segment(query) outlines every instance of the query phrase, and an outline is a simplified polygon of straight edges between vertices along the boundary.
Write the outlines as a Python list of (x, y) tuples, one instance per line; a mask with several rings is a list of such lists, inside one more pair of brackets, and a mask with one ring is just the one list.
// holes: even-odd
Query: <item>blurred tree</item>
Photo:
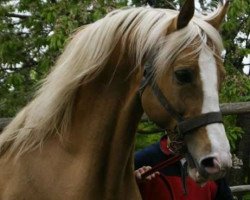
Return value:
[(108, 12), (116, 8), (127, 5), (127, 0), (118, 0), (97, 0), (93, 1), (89, 0), (82, 1), (78, 0), (71, 1), (63, 0), (14, 0), (10, 1), (6, 0), (1, 0), (0, 5), (0, 84), (0, 117), (14, 116), (17, 111), (30, 99), (37, 83), (48, 71), (54, 63), (55, 59), (60, 53), (69, 35), (78, 27), (95, 21), (103, 16)]
[(132, 4), (136, 6), (143, 6), (150, 5), (152, 7), (158, 8), (162, 8), (175, 9), (179, 4), (179, 0), (173, 0), (169, 1), (163, 0), (132, 0)]

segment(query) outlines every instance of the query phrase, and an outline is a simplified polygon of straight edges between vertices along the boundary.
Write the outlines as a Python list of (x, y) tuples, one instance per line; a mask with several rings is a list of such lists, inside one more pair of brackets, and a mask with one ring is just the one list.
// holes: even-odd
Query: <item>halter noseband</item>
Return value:
[(153, 74), (152, 69), (153, 69), (152, 65), (147, 64), (149, 65), (145, 65), (144, 79), (143, 80), (140, 88), (139, 91), (140, 96), (142, 96), (144, 89), (149, 85), (151, 88), (155, 97), (157, 98), (163, 108), (177, 121), (177, 124), (176, 129), (182, 138), (185, 134), (189, 133), (195, 129), (202, 127), (209, 124), (216, 123), (223, 123), (222, 119), (222, 115), (220, 111), (218, 112), (210, 112), (203, 114), (201, 114), (192, 118), (186, 119), (178, 112), (175, 109), (167, 99), (159, 87), (156, 82), (153, 82)]

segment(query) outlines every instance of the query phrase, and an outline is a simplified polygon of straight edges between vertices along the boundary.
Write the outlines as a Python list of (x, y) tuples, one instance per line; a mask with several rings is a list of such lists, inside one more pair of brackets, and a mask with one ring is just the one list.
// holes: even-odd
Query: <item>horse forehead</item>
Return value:
[(209, 63), (211, 58), (213, 58), (215, 61), (215, 65), (217, 69), (217, 72), (219, 76), (224, 76), (225, 74), (224, 66), (223, 65), (223, 61), (219, 52), (213, 45), (210, 41), (205, 47), (200, 47), (200, 44), (197, 42), (193, 42), (184, 49), (176, 59), (174, 62), (174, 66), (179, 67), (179, 66), (183, 66), (193, 68), (199, 71), (200, 70), (199, 67), (200, 63), (199, 60), (202, 53), (204, 54), (204, 51), (201, 50), (205, 48), (205, 49), (209, 50), (207, 51), (206, 52), (208, 56), (203, 58), (204, 64)]
[(218, 83), (220, 83), (222, 77), (224, 77), (225, 73), (223, 62), (223, 61), (217, 49), (209, 48), (205, 47), (207, 48), (203, 48), (199, 53), (197, 61), (198, 61), (199, 69), (200, 69), (205, 66), (209, 66), (208, 65), (211, 67), (212, 65), (215, 69), (215, 73), (214, 75), (218, 76)]

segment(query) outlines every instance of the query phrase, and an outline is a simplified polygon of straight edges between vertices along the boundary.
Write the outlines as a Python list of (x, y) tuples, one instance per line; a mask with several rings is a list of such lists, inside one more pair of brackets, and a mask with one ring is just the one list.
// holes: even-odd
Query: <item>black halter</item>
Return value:
[(153, 69), (152, 65), (147, 64), (149, 65), (145, 65), (144, 79), (143, 80), (140, 88), (139, 91), (140, 96), (141, 96), (145, 88), (149, 85), (151, 88), (155, 97), (157, 98), (163, 108), (177, 121), (177, 124), (176, 129), (182, 138), (185, 134), (189, 133), (195, 129), (202, 127), (209, 124), (216, 123), (223, 123), (222, 119), (222, 115), (220, 111), (218, 112), (210, 112), (203, 114), (201, 114), (192, 118), (186, 119), (179, 113), (174, 108), (164, 95), (161, 90), (157, 84), (157, 83), (152, 80), (154, 75), (152, 71)]

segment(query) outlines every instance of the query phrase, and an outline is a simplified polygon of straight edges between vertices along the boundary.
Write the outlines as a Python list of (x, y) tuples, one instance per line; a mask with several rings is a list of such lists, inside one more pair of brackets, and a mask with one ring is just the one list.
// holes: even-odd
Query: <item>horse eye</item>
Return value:
[(177, 80), (179, 84), (187, 84), (192, 82), (193, 80), (193, 71), (189, 69), (183, 69), (175, 71), (175, 77)]

